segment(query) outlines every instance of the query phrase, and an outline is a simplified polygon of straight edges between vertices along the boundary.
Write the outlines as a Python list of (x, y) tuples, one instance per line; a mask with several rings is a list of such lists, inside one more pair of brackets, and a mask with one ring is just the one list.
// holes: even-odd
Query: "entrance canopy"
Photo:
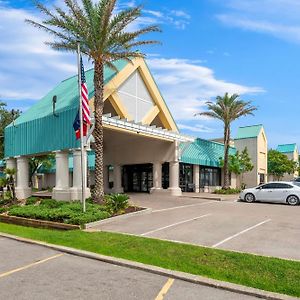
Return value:
[[(104, 126), (108, 128), (121, 128), (125, 130), (154, 137), (176, 141), (192, 139), (179, 134), (177, 127), (167, 106), (144, 60), (139, 58), (134, 59), (132, 63), (122, 60), (115, 61), (114, 64), (119, 71), (118, 73), (106, 67), (104, 71), (105, 82), (104, 93)], [(79, 100), (77, 84), (77, 75), (63, 81), (38, 102), (24, 113), (12, 124), (5, 129), (5, 157), (27, 156), (47, 153), (60, 150), (67, 150), (79, 148), (79, 143), (75, 138), (73, 123), (78, 110)], [(93, 112), (94, 102), (94, 69), (86, 71), (86, 79), (89, 92), (90, 105)]]

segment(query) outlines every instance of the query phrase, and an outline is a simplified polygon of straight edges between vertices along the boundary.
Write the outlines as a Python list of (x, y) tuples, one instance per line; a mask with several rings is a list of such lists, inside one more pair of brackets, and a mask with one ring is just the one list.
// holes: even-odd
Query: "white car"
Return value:
[(299, 204), (300, 194), (300, 187), (296, 185), (291, 182), (270, 182), (270, 183), (259, 185), (258, 187), (250, 188), (243, 190), (240, 194), (240, 199), (249, 203), (257, 201), (265, 202), (284, 203), (294, 206)]

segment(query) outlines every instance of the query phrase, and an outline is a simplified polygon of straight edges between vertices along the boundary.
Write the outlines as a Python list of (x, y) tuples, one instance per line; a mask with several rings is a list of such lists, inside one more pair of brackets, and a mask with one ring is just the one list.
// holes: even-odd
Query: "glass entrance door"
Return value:
[(153, 185), (152, 165), (150, 164), (143, 164), (141, 165), (128, 165), (123, 167), (123, 173), (124, 191), (127, 192), (142, 192), (146, 193), (151, 191), (150, 190)]
[(179, 183), (180, 187), (183, 192), (190, 192), (194, 191), (193, 182), (193, 165), (184, 163), (180, 163), (180, 174)]

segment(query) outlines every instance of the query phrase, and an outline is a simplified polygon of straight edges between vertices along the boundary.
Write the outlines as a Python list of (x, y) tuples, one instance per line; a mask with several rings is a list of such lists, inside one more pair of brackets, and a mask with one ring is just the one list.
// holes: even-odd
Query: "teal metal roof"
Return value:
[[(73, 148), (77, 148), (79, 144), (76, 140), (72, 125), (74, 121), (78, 108), (79, 99), (77, 81), (77, 76), (73, 76), (65, 80), (60, 83), (44, 97), (19, 117), (15, 122), (15, 127), (11, 123), (5, 130), (5, 157), (9, 157), (21, 155), (26, 155)], [(93, 97), (94, 93), (94, 86), (93, 81), (94, 69), (86, 71), (86, 77), (89, 93), (89, 98)], [(105, 66), (104, 75), (106, 85), (117, 73), (111, 69)], [(120, 72), (128, 63), (126, 60), (119, 60), (113, 63)], [(54, 95), (58, 96), (55, 111), (58, 116), (53, 116), (52, 105), (52, 100)]]
[(286, 144), (278, 145), (277, 149), (276, 150), (282, 153), (292, 153), (297, 150), (297, 146), (295, 142), (294, 144)]
[[(180, 161), (184, 163), (194, 164), (199, 165), (214, 167), (220, 167), (220, 158), (224, 158), (224, 144), (219, 143), (198, 138), (194, 142), (187, 146), (183, 144), (180, 146), (183, 152), (181, 155)], [(236, 154), (236, 149), (230, 146), (229, 154)]]
[(242, 139), (253, 138), (258, 137), (258, 136), (260, 132), (263, 127), (263, 125), (259, 124), (260, 125), (247, 126), (243, 127), (239, 127), (238, 130), (237, 135), (235, 139)]

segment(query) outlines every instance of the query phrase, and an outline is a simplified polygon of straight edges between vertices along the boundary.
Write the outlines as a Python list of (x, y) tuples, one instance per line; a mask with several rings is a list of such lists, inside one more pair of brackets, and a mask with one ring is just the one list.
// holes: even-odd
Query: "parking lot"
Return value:
[(131, 199), (135, 204), (153, 209), (150, 214), (140, 215), (121, 220), (116, 220), (108, 224), (100, 225), (90, 230), (98, 230), (127, 233), (146, 237), (150, 237), (211, 247), (245, 252), (291, 259), (300, 260), (300, 253), (299, 249), (300, 241), (300, 206), (292, 207), (287, 205), (277, 204), (255, 203), (249, 204), (235, 200), (219, 201), (192, 198), (145, 195), (132, 195)]
[(154, 300), (211, 299), (234, 300), (249, 300), (258, 298), (238, 294), (169, 278), (142, 271), (119, 266), (81, 257), (71, 255), (36, 245), (32, 245), (0, 237), (0, 299), (98, 299), (105, 300), (120, 299), (129, 300), (133, 299)]

